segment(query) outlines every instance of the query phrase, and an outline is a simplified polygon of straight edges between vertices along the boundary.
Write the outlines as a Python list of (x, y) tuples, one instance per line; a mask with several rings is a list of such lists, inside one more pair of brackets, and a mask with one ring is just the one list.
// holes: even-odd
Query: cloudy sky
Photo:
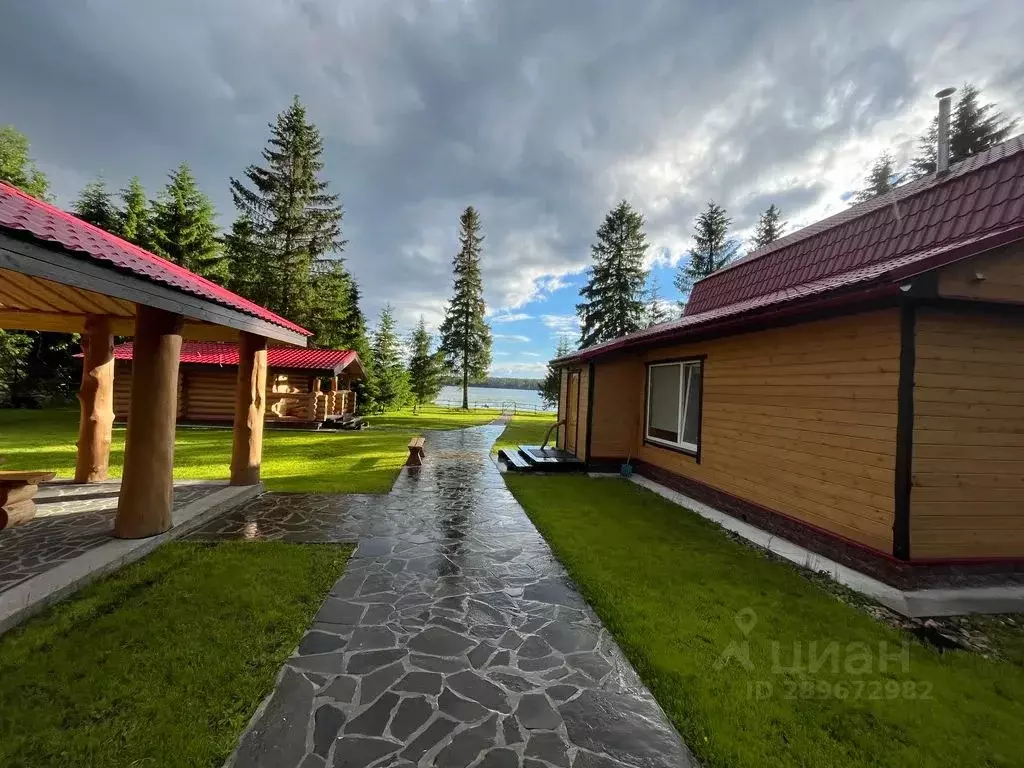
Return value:
[(494, 374), (539, 375), (560, 331), (573, 330), (574, 308), (594, 231), (616, 200), (628, 199), (646, 215), (652, 265), (665, 297), (673, 300), (672, 270), (687, 251), (693, 215), (710, 198), (725, 204), (744, 240), (760, 210), (775, 201), (794, 228), (842, 208), (874, 158), (888, 148), (904, 162), (935, 109), (934, 91), (970, 80), (1013, 115), (1024, 114), (1024, 5), (1017, 0), (698, 2), (694, 0), (239, 0), (34, 0), (7, 4), (0, 29), (0, 121), (28, 133), (37, 162), (50, 178), (59, 203), (68, 207), (85, 181), (101, 174), (116, 188), (136, 173), (154, 194), (169, 169), (185, 159), (215, 202), (225, 228), (234, 215), (226, 181), (257, 159), (267, 135), (266, 123), (298, 93), (325, 137), (327, 176), (345, 205), (346, 260), (362, 287), (371, 316), (389, 301), (406, 327), (421, 313), (436, 324), (449, 290), (458, 214), (468, 203), (479, 207), (485, 230), (484, 276), (495, 336)]

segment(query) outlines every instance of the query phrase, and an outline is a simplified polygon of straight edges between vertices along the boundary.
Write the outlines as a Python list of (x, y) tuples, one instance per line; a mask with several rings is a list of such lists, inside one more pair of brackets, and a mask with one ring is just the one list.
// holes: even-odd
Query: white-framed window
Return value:
[(645, 439), (651, 442), (686, 451), (696, 453), (699, 446), (702, 375), (703, 362), (698, 359), (657, 363), (648, 365), (645, 425)]

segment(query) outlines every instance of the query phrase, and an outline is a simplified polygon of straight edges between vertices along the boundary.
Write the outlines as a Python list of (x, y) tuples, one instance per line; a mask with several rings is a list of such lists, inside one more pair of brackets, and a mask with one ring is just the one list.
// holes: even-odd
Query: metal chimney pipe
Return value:
[(937, 92), (936, 96), (939, 100), (939, 109), (937, 127), (936, 175), (943, 175), (948, 173), (949, 167), (950, 145), (949, 128), (951, 107), (951, 97), (956, 88), (947, 88)]

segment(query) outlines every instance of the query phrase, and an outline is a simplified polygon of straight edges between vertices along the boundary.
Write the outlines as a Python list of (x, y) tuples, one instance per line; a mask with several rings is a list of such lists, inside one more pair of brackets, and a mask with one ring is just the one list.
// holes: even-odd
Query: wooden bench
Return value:
[(423, 457), (425, 456), (424, 447), (425, 438), (421, 437), (414, 437), (410, 442), (408, 447), (409, 453), (406, 466), (421, 466)]
[(0, 471), (0, 529), (19, 524), (31, 519), (35, 514), (37, 508), (33, 499), (40, 483), (53, 480), (55, 472), (25, 471)]

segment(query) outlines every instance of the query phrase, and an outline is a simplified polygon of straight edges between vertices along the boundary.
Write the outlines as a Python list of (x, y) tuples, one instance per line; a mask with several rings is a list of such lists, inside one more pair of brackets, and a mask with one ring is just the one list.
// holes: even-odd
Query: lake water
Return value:
[[(537, 390), (476, 387), (470, 386), (468, 390), (468, 394), (471, 407), (485, 407), (500, 408), (504, 404), (515, 403), (520, 409), (529, 410), (553, 410), (544, 405)], [(462, 406), (462, 388), (457, 386), (444, 386), (435, 401), (437, 404)]]

